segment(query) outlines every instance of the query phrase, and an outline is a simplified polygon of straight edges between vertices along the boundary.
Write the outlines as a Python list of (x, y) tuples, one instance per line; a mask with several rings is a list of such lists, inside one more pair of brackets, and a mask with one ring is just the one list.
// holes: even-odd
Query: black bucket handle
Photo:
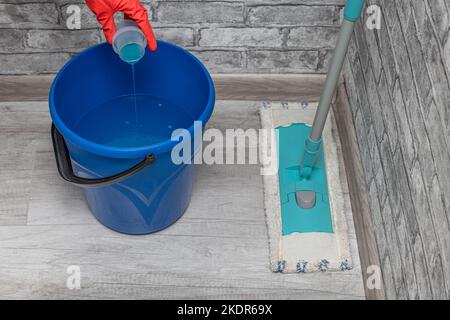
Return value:
[(60, 175), (63, 179), (72, 184), (81, 187), (97, 187), (104, 186), (119, 182), (138, 172), (147, 166), (155, 162), (155, 156), (151, 154), (146, 156), (143, 160), (134, 166), (127, 170), (109, 177), (95, 179), (91, 179), (79, 177), (74, 174), (70, 156), (64, 138), (52, 122), (51, 132), (57, 168)]

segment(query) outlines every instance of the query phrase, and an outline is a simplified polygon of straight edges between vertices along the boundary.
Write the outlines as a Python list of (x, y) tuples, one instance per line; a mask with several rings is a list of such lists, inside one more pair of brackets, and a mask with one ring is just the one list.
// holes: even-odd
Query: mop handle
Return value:
[(365, 0), (347, 0), (344, 12), (344, 18), (349, 21), (351, 22), (355, 22), (360, 18), (364, 4)]
[(327, 76), (315, 116), (310, 136), (306, 139), (304, 152), (300, 164), (300, 173), (302, 177), (308, 179), (310, 176), (317, 160), (322, 140), (322, 135), (331, 105), (332, 101), (339, 79), (345, 59), (352, 34), (353, 34), (355, 22), (360, 18), (364, 4), (364, 0), (347, 0), (344, 12), (344, 18)]
[(330, 65), (327, 77), (320, 99), (319, 106), (317, 110), (310, 138), (314, 141), (320, 141), (333, 97), (335, 92), (347, 52), (348, 47), (354, 28), (355, 22), (360, 18), (364, 4), (364, 0), (347, 0), (346, 6), (344, 12), (344, 19), (333, 56)]

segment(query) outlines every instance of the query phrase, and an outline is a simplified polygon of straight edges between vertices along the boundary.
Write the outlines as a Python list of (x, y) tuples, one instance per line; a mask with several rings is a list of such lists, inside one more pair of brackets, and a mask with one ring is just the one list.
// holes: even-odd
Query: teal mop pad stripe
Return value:
[[(317, 156), (317, 161), (308, 180), (302, 179), (300, 173), (300, 163), (305, 147), (304, 143), (299, 143), (299, 141), (306, 141), (310, 134), (311, 128), (305, 124), (294, 124), (287, 127), (280, 127), (276, 129), (277, 136), (279, 143), (278, 148), (280, 197), (281, 205), (282, 231), (282, 235), (288, 235), (296, 232), (301, 233), (316, 232), (333, 233), (333, 229), (328, 190), (325, 161), (324, 156), (323, 145), (320, 146), (320, 151)], [(311, 209), (302, 209), (297, 205), (296, 196), (296, 192), (302, 190), (311, 190), (316, 192), (317, 198), (315, 207)]]

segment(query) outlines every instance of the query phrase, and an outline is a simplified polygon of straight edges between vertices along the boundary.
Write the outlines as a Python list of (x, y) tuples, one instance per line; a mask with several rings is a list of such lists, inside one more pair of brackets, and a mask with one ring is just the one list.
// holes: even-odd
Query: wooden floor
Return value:
[[(81, 190), (62, 181), (57, 175), (52, 152), (49, 131), (50, 121), (46, 102), (2, 102), (0, 109), (0, 298), (52, 298), (90, 298), (127, 299), (167, 298), (204, 299), (220, 298), (241, 299), (364, 299), (360, 270), (336, 273), (296, 274), (274, 274), (269, 271), (268, 243), (263, 206), (263, 186), (258, 165), (228, 165), (198, 166), (196, 181), (192, 202), (186, 214), (173, 226), (159, 233), (146, 236), (129, 236), (116, 233), (100, 225), (88, 211)], [(239, 127), (244, 129), (259, 127), (258, 102), (218, 101), (210, 126), (221, 129)], [(81, 290), (70, 290), (66, 288), (67, 268), (73, 265), (81, 267)]]

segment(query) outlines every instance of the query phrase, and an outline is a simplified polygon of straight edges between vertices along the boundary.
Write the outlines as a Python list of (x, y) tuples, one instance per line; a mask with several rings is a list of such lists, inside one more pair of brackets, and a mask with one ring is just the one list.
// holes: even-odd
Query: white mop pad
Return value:
[[(281, 213), (278, 175), (264, 175), (264, 193), (265, 209), (269, 235), (271, 268), (275, 272), (295, 272), (299, 273), (321, 271), (340, 271), (352, 269), (352, 263), (348, 233), (347, 217), (351, 217), (351, 212), (346, 212), (345, 201), (349, 201), (348, 194), (344, 194), (342, 186), (347, 184), (345, 174), (340, 173), (339, 161), (343, 161), (338, 152), (337, 147), (339, 140), (338, 134), (332, 135), (331, 120), (335, 118), (331, 115), (328, 120), (323, 135), (323, 142), (325, 154), (327, 176), (329, 189), (329, 195), (334, 233), (298, 233), (282, 236), (281, 219)], [(295, 123), (305, 123), (311, 126), (318, 104), (303, 106), (299, 103), (270, 103), (264, 102), (259, 110), (263, 129), (267, 129), (285, 126)], [(304, 141), (299, 141), (299, 144), (304, 144)]]

